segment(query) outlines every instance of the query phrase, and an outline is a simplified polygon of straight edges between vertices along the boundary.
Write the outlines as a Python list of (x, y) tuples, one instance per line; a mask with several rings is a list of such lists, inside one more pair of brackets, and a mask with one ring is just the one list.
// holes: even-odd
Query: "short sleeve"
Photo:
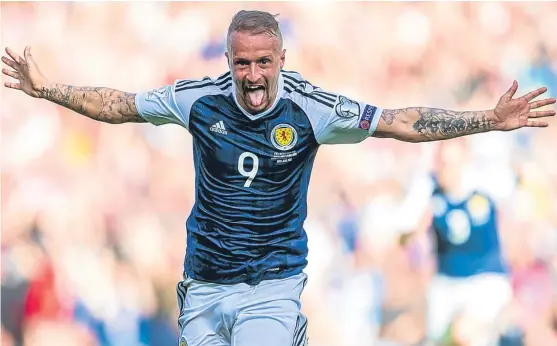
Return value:
[(355, 101), (339, 94), (333, 108), (328, 112), (317, 113), (309, 116), (318, 118), (314, 129), (317, 141), (322, 144), (337, 144), (358, 143), (371, 136), (376, 130), (382, 110), (376, 106), (367, 103)]
[(158, 126), (159, 125), (174, 123), (182, 126), (188, 129), (189, 114), (184, 114), (183, 109), (180, 109), (176, 101), (175, 86), (173, 85), (168, 85), (156, 89), (136, 94), (135, 100), (137, 109), (140, 116), (150, 123)]
[(316, 139), (319, 144), (339, 144), (358, 143), (371, 136), (376, 130), (382, 110), (378, 107), (367, 103), (353, 100), (345, 96), (329, 92), (313, 85), (304, 79), (297, 72), (283, 71), (286, 92), (288, 97), (301, 108), (309, 119)]
[(156, 125), (160, 125), (174, 123), (189, 129), (189, 122), (191, 110), (194, 103), (203, 96), (226, 92), (222, 84), (227, 81), (226, 76), (228, 75), (224, 75), (216, 80), (206, 77), (200, 80), (177, 80), (174, 84), (161, 87), (157, 89), (136, 94), (135, 100), (137, 109), (140, 116), (150, 123)]

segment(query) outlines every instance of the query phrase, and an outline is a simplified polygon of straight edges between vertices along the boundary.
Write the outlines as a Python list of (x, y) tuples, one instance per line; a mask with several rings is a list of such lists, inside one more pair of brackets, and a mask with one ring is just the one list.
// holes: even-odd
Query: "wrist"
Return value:
[(490, 109), (485, 111), (484, 112), (487, 125), (486, 127), (488, 131), (497, 131), (501, 130), (501, 127), (499, 123), (498, 119), (495, 114), (495, 110), (494, 109)]
[(42, 84), (42, 85), (37, 87), (36, 89), (40, 98), (47, 99), (48, 101), (48, 97), (50, 92), (55, 86), (55, 84), (52, 84), (47, 81), (47, 82)]

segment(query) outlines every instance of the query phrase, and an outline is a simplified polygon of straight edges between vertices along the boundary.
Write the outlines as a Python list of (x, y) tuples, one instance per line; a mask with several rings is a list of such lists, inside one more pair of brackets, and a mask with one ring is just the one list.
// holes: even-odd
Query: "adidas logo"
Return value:
[(220, 121), (214, 124), (210, 127), (210, 131), (211, 131), (225, 135), (227, 135), (227, 132), (224, 125), (223, 121)]

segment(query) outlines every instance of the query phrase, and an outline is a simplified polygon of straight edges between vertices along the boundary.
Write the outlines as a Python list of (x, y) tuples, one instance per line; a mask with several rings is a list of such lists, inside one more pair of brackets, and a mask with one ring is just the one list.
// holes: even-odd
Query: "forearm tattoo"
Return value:
[(448, 139), (471, 134), (490, 131), (493, 127), (493, 120), (487, 118), (486, 113), (482, 111), (476, 111), (458, 112), (434, 108), (415, 108), (419, 116), (413, 125), (413, 130), (419, 134), (426, 137), (430, 140)]
[(386, 124), (388, 125), (392, 125), (397, 115), (398, 115), (404, 111), (405, 110), (400, 109), (396, 109), (388, 110), (390, 109), (385, 109), (382, 114), (382, 117)]
[(138, 114), (135, 102), (135, 94), (125, 92), (109, 88), (95, 87), (76, 87), (69, 85), (55, 84), (48, 88), (43, 88), (43, 92), (44, 98), (93, 119), (104, 122), (111, 123), (140, 122), (146, 122)]
[(486, 132), (494, 129), (494, 121), (488, 117), (485, 111), (473, 111), (459, 112), (435, 108), (416, 107), (414, 108), (384, 110), (382, 117), (386, 124), (390, 125), (393, 124), (398, 116), (400, 121), (411, 125), (411, 133), (410, 137), (415, 141), (428, 141), (449, 139), (461, 136), (477, 133)]

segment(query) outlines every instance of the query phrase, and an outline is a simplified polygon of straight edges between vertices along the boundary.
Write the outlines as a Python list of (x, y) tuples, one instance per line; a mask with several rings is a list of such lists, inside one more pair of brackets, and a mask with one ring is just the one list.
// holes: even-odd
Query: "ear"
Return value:
[(230, 58), (228, 53), (226, 50), (224, 54), (227, 60), (227, 63), (229, 67), (231, 66), (230, 62)]
[(283, 49), (280, 56), (280, 64), (281, 70), (284, 66), (285, 62), (285, 57), (286, 49)]

